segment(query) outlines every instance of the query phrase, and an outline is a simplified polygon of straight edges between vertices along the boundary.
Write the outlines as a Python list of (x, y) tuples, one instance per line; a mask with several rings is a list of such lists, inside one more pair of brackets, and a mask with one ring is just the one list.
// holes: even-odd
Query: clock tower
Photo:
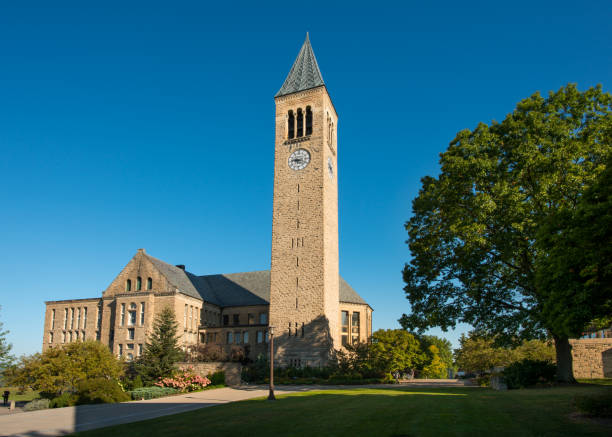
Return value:
[(275, 328), (275, 358), (280, 365), (313, 366), (326, 365), (333, 348), (340, 348), (338, 221), (338, 185), (336, 128), (337, 115), (323, 80), (307, 34), (306, 39), (283, 85), (276, 95), (275, 152), (270, 307), (269, 324)]

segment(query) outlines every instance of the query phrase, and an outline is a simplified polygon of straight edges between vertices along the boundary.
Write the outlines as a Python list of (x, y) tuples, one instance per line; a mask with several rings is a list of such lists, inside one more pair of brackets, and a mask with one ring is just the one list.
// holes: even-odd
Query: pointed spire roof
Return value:
[(274, 96), (277, 97), (325, 85), (311, 46), (308, 33), (300, 51), (286, 79), (278, 93)]

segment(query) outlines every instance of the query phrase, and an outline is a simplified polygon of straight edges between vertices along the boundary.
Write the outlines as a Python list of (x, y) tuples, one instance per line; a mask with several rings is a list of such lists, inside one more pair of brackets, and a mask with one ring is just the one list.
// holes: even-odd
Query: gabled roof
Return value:
[[(270, 300), (270, 270), (198, 276), (146, 254), (145, 255), (178, 291), (189, 296), (223, 307), (235, 306), (268, 305)], [(367, 304), (344, 279), (340, 277), (339, 301), (348, 303)]]
[(304, 43), (285, 81), (275, 97), (286, 95), (324, 85), (323, 79), (310, 43), (308, 33), (307, 34)]

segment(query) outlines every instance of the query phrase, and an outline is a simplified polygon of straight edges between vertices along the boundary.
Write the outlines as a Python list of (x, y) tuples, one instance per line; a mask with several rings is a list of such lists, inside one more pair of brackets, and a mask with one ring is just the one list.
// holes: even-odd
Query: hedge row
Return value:
[(145, 387), (132, 390), (128, 392), (133, 400), (139, 400), (143, 399), (147, 400), (166, 396), (177, 393), (181, 392), (177, 389), (168, 387), (160, 387), (155, 386), (151, 387)]

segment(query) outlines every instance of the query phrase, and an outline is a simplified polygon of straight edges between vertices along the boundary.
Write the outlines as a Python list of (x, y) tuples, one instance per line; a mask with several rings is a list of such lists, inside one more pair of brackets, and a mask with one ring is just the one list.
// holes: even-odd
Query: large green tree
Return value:
[(501, 347), (495, 344), (494, 338), (485, 334), (473, 331), (466, 335), (462, 334), (459, 340), (460, 346), (455, 352), (455, 362), (460, 369), (468, 372), (483, 373), (489, 371), (495, 367), (508, 366), (514, 362), (526, 359), (541, 361), (554, 361), (555, 357), (555, 353), (554, 346), (549, 342), (538, 340), (526, 340), (514, 347)]
[[(570, 336), (575, 334), (591, 322), (593, 328), (610, 326), (612, 313), (612, 154), (610, 154), (605, 170), (601, 173), (596, 181), (578, 200), (575, 208), (561, 209), (548, 220), (541, 228), (538, 236), (541, 253), (537, 263), (536, 284), (541, 288), (550, 290), (551, 298), (546, 301), (542, 308), (543, 315), (552, 321), (554, 331)], [(568, 308), (568, 302), (574, 306)]]
[[(559, 380), (573, 381), (568, 337), (578, 334), (584, 327), (581, 322), (592, 316), (578, 317), (571, 328), (559, 329), (558, 318), (577, 311), (578, 300), (571, 294), (563, 294), (537, 280), (539, 258), (543, 249), (539, 244), (540, 228), (559, 210), (574, 210), (586, 189), (592, 185), (603, 170), (612, 142), (612, 96), (598, 87), (581, 92), (571, 84), (544, 97), (537, 93), (522, 101), (501, 123), (479, 124), (474, 131), (461, 130), (441, 157), (441, 174), (437, 177), (424, 177), (419, 195), (413, 202), (413, 216), (406, 224), (412, 259), (404, 268), (405, 291), (413, 312), (402, 317), (401, 322), (405, 328), (421, 331), (435, 325), (445, 330), (461, 322), (495, 335), (498, 341), (508, 341), (551, 336), (555, 339)], [(552, 302), (565, 307), (565, 312), (544, 311)]]
[(170, 307), (165, 307), (156, 318), (154, 322), (153, 332), (150, 335), (148, 341), (145, 345), (143, 353), (134, 366), (137, 373), (140, 374), (143, 380), (148, 383), (155, 382), (162, 377), (168, 377), (172, 375), (176, 369), (175, 364), (184, 357), (184, 354), (178, 345), (178, 324), (176, 321), (174, 312)]
[(112, 355), (108, 347), (96, 341), (73, 342), (62, 347), (48, 349), (45, 353), (21, 357), (20, 362), (7, 371), (7, 378), (10, 383), (19, 386), (41, 391), (45, 396), (52, 398), (65, 393), (76, 393), (80, 384), (85, 381), (97, 378), (116, 381), (124, 374), (124, 367), (122, 362)]
[[(447, 378), (448, 370), (453, 368), (453, 354), (452, 345), (450, 341), (446, 339), (431, 335), (422, 335), (420, 338), (423, 350), (427, 351), (431, 354), (430, 346), (435, 346), (440, 361), (443, 365), (444, 369), (444, 376), (439, 377)], [(441, 371), (439, 375), (442, 375)]]
[(421, 348), (419, 340), (413, 335), (405, 330), (400, 329), (390, 330), (379, 330), (373, 333), (370, 351), (371, 360), (376, 368), (381, 369), (384, 373), (401, 372), (419, 368), (427, 361), (427, 356)]

